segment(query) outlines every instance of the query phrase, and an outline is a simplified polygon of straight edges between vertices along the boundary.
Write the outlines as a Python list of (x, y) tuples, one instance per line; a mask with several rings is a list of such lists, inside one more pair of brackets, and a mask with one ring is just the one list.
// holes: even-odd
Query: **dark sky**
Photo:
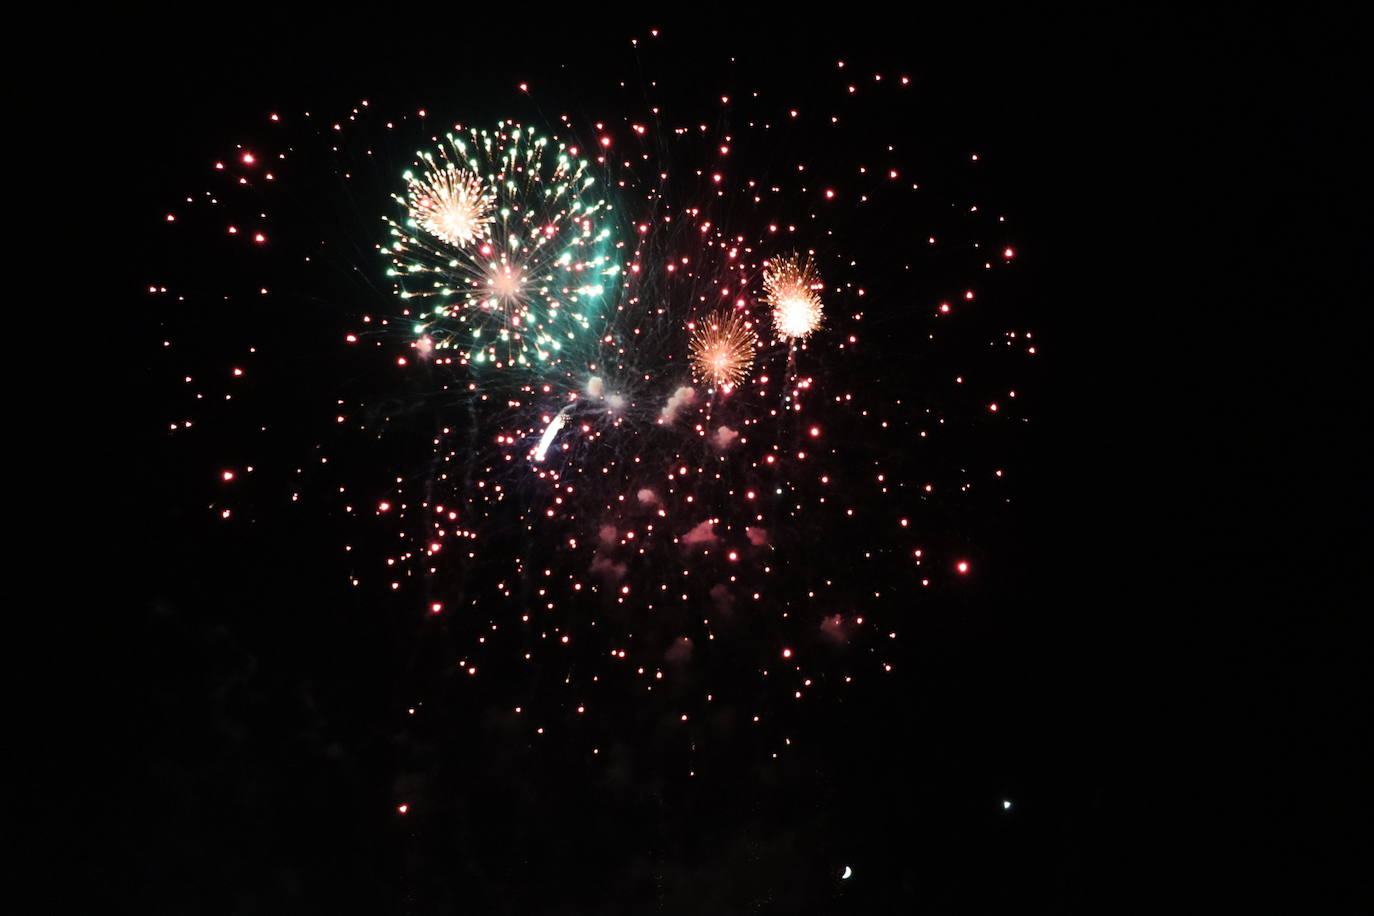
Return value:
[[(512, 745), (472, 748), (460, 734), (416, 735), (396, 723), (398, 636), (347, 595), (329, 555), (291, 549), (324, 533), (300, 516), (243, 539), (205, 524), (189, 497), (204, 461), (163, 441), (166, 389), (142, 290), (162, 240), (147, 221), (239, 127), (268, 109), (370, 98), (401, 103), (453, 75), (428, 19), (453, 26), (465, 51), (504, 33), (511, 58), (460, 72), (467, 86), (538, 73), (571, 41), (608, 45), (651, 24), (591, 10), (552, 21), (490, 9), (475, 22), (456, 11), (316, 17), (247, 10), (109, 19), (78, 40), (84, 80), (55, 101), (83, 156), (116, 187), (102, 240), (125, 252), (82, 295), (97, 317), (71, 336), (99, 344), (98, 370), (78, 360), (59, 462), (71, 501), (53, 545), (75, 541), (85, 560), (56, 560), (55, 583), (79, 623), (54, 644), (59, 683), (78, 698), (60, 736), (83, 747), (48, 770), (58, 788), (27, 808), (56, 828), (70, 880), (119, 911), (183, 913), (327, 912), (638, 913), (1120, 912), (1157, 897), (1181, 911), (1357, 912), (1368, 908), (1368, 780), (1357, 775), (1358, 750), (1367, 740), (1367, 645), (1354, 638), (1369, 545), (1368, 470), (1355, 443), (1369, 424), (1361, 315), (1370, 289), (1354, 280), (1370, 243), (1356, 129), (1370, 114), (1355, 53), (1369, 26), (1339, 17), (1166, 14), (851, 17), (826, 14), (666, 17), (661, 24), (705, 48), (735, 48), (751, 79), (773, 86), (837, 55), (908, 67), (928, 85), (934, 142), (987, 150), (1003, 165), (995, 189), (1035, 259), (1018, 276), (1053, 355), (1042, 364), (1034, 431), (1018, 444), (1019, 503), (985, 538), (1003, 564), (970, 601), (980, 624), (948, 628), (899, 702), (818, 717), (808, 747), (782, 767), (737, 748), (709, 782), (672, 777), (681, 751), (651, 739), (625, 741), (612, 765), (593, 768)], [(398, 791), (435, 799), (423, 819), (395, 816)], [(619, 76), (591, 53), (576, 68), (591, 85)], [(95, 244), (78, 231), (56, 246)]]

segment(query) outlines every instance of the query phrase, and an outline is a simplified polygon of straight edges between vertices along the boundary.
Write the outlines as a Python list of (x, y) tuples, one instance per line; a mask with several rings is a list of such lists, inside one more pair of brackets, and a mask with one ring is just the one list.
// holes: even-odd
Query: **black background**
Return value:
[[(392, 805), (403, 740), (390, 733), (393, 674), (365, 626), (319, 638), (319, 616), (286, 613), (320, 598), (328, 562), (272, 563), (275, 549), (308, 532), (274, 531), (253, 545), (189, 536), (175, 453), (158, 438), (160, 380), (147, 355), (157, 332), (136, 317), (157, 239), (144, 218), (225, 139), (222, 128), (303, 99), (396, 98), (452, 73), (444, 55), (415, 53), (428, 11), (311, 15), (229, 9), (107, 17), (70, 36), (39, 80), (64, 144), (102, 191), (98, 232), (65, 227), (35, 240), (42, 287), (83, 354), (49, 361), (54, 481), (43, 511), (46, 599), (21, 602), (60, 628), (42, 640), (55, 691), (20, 697), (23, 728), (49, 756), (19, 807), (44, 825), (67, 888), (140, 912), (842, 913), (1119, 912), (1156, 900), (1184, 912), (1367, 912), (1369, 787), (1358, 760), (1367, 737), (1366, 644), (1356, 637), (1369, 545), (1366, 349), (1368, 219), (1358, 135), (1369, 118), (1368, 75), (1358, 63), (1369, 25), (1346, 15), (968, 12), (958, 16), (849, 12), (662, 15), (587, 10), (585, 42), (612, 44), (655, 24), (783, 72), (848, 55), (905, 64), (947, 103), (938, 129), (1005, 162), (999, 189), (1034, 260), (1024, 271), (1050, 351), (1020, 507), (1000, 550), (1017, 554), (984, 598), (1021, 611), (952, 646), (920, 681), (935, 700), (898, 718), (828, 726), (834, 738), (787, 768), (683, 788), (640, 759), (609, 781), (528, 759), (446, 763), (438, 784), (470, 787), (424, 824), (396, 818)], [(543, 68), (569, 36), (515, 10), (438, 12), (478, 46), (495, 29), (510, 35), (510, 59), (459, 74), (476, 83)], [(591, 58), (582, 65), (590, 83), (622, 76)], [(95, 276), (63, 276), (70, 248)], [(1002, 797), (1017, 799), (1014, 818), (995, 810)]]

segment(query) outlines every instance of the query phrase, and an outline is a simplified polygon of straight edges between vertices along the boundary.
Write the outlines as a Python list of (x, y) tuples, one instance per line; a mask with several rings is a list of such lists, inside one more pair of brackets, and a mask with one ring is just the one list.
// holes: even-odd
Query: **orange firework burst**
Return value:
[(729, 389), (741, 381), (752, 364), (758, 337), (742, 314), (731, 312), (722, 312), (707, 319), (694, 330), (689, 343), (689, 355), (695, 377), (716, 387)]
[(793, 254), (773, 261), (765, 272), (764, 281), (766, 299), (771, 304), (774, 329), (779, 341), (787, 341), (806, 337), (820, 325), (822, 314), (822, 306), (818, 293), (823, 287), (809, 257), (803, 260)]

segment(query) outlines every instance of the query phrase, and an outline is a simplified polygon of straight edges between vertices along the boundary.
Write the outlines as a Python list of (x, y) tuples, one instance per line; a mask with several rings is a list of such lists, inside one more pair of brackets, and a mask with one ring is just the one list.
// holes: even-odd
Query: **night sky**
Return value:
[[(77, 197), (35, 257), (51, 308), (86, 313), (59, 335), (97, 356), (53, 361), (63, 501), (47, 560), (62, 705), (28, 712), (65, 747), (21, 812), (48, 825), (68, 883), (120, 913), (1105, 913), (1162, 905), (1176, 912), (1369, 912), (1370, 788), (1358, 760), (1368, 737), (1368, 643), (1355, 637), (1368, 581), (1368, 346), (1355, 321), (1368, 306), (1368, 198), (1357, 189), (1369, 78), (1354, 65), (1369, 25), (1331, 16), (1082, 15), (764, 14), (429, 9), (317, 17), (252, 10), (116, 18), (72, 40), (84, 79), (54, 101), (73, 160), (51, 184)], [(763, 256), (815, 250), (826, 323), (791, 355), (759, 323), (759, 355), (738, 395), (709, 402), (741, 444), (663, 432), (681, 420), (659, 405), (689, 376), (680, 315), (633, 321), (647, 433), (610, 423), (554, 457), (578, 494), (534, 524), (554, 492), (527, 454), (550, 412), (498, 412), (467, 397), (472, 368), (419, 359), (407, 325), (378, 251), (415, 152), (455, 122), (487, 128), (505, 117), (592, 147), (606, 136), (604, 176), (644, 150), (621, 205), (666, 186), (657, 210), (712, 223), (640, 232), (646, 300), (706, 289), (713, 231), (746, 240), (757, 316)], [(467, 566), (448, 543), (411, 576), (383, 563), (424, 540), (392, 508), (448, 494), (481, 549)], [(767, 212), (739, 194), (753, 174), (781, 186), (774, 209), (800, 224), (782, 247), (770, 249)], [(625, 604), (685, 576), (701, 582), (643, 624)], [(764, 409), (804, 375), (817, 392), (790, 427)], [(697, 483), (642, 475), (699, 460), (727, 476)], [(562, 624), (506, 625), (545, 597)], [(595, 389), (580, 368), (552, 380), (573, 401)], [(457, 425), (473, 434), (448, 460), (434, 430)], [(674, 541), (631, 513), (662, 504)], [(510, 462), (487, 435), (523, 424)], [(806, 603), (812, 579), (834, 584), (829, 606)], [(654, 104), (665, 114), (642, 138), (630, 127)], [(292, 154), (270, 191), (261, 175), (283, 149)], [(110, 248), (93, 277), (79, 267), (90, 247)], [(502, 379), (487, 389), (501, 402), (523, 394)], [(661, 268), (689, 252), (691, 279)], [(671, 128), (710, 122), (698, 141)], [(700, 536), (698, 503), (719, 521)]]

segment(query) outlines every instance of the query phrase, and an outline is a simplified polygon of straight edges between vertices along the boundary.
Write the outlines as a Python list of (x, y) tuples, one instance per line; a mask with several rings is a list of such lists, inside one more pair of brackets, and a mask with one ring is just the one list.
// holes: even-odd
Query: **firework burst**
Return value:
[(716, 388), (729, 389), (736, 385), (744, 378), (752, 364), (758, 337), (743, 314), (723, 312), (709, 318), (695, 329), (689, 342), (689, 356), (693, 371), (697, 378)]
[(495, 194), (486, 187), (479, 176), (446, 162), (437, 166), (432, 159), (425, 159), (425, 172), (421, 177), (409, 172), (404, 176), (408, 184), (407, 207), (416, 225), (440, 241), (455, 248), (466, 248), (486, 235), (491, 225)]
[(393, 242), (382, 250), (391, 260), (390, 272), (402, 300), (420, 302), (414, 330), (438, 349), (456, 349), (463, 363), (541, 367), (556, 362), (563, 347), (599, 323), (605, 297), (618, 286), (620, 272), (611, 204), (597, 193), (589, 162), (577, 156), (577, 149), (510, 122), (501, 122), (494, 131), (471, 129), (460, 135), (449, 134), (437, 153), (418, 153), (418, 172), (406, 172), (407, 197), (392, 196), (407, 209), (404, 220), (389, 220)]
[[(469, 726), (474, 709), (521, 736), (560, 735), (593, 754), (606, 735), (644, 733), (645, 715), (666, 715), (686, 741), (715, 734), (717, 721), (751, 721), (775, 759), (812, 709), (882, 682), (907, 662), (912, 596), (952, 594), (978, 572), (962, 523), (1002, 512), (1007, 493), (1000, 447), (1034, 401), (998, 380), (1018, 378), (1040, 343), (1021, 324), (1001, 325), (1017, 303), (971, 282), (1014, 262), (1007, 226), (994, 208), (952, 209), (936, 184), (917, 185), (887, 133), (907, 81), (883, 77), (865, 91), (837, 91), (856, 115), (842, 120), (763, 96), (720, 97), (732, 133), (713, 130), (694, 104), (677, 112), (632, 98), (585, 125), (566, 115), (553, 136), (508, 122), (442, 133), (422, 111), (392, 115), (362, 105), (323, 127), (306, 112), (271, 117), (270, 147), (232, 149), (207, 176), (205, 189), (175, 196), (164, 217), (172, 249), (149, 294), (167, 300), (161, 351), (178, 389), (167, 432), (217, 456), (204, 484), (215, 523), (261, 532), (289, 506), (312, 505), (321, 531), (340, 540), (339, 569), (364, 606), (431, 643), (450, 679), (419, 665), (404, 689), (433, 715), (406, 714), (416, 730)], [(268, 372), (300, 391), (283, 400), (243, 379)], [(287, 360), (285, 347), (258, 346), (270, 330), (311, 358)], [(274, 247), (282, 257), (242, 261), (243, 245)], [(251, 300), (236, 288), (242, 262), (251, 265)], [(301, 227), (320, 227), (319, 245), (298, 246)], [(298, 315), (299, 340), (278, 327), (282, 314)], [(846, 142), (817, 142), (843, 129)]]
[(809, 258), (804, 259), (791, 255), (773, 261), (764, 274), (765, 298), (771, 304), (774, 330), (778, 340), (785, 342), (805, 338), (819, 326), (822, 316), (822, 304), (817, 291), (823, 288), (817, 273)]

